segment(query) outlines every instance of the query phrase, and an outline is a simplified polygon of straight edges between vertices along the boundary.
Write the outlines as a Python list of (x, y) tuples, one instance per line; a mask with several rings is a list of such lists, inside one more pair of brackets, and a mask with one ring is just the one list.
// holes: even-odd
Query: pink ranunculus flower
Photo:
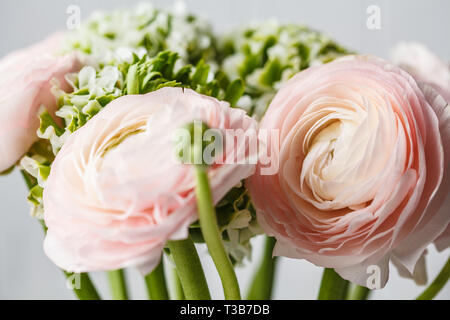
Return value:
[[(144, 274), (149, 273), (158, 263), (166, 241), (187, 238), (189, 225), (197, 219), (195, 192), (195, 181), (192, 167), (175, 160), (176, 151), (173, 134), (181, 127), (195, 120), (200, 120), (219, 130), (233, 129), (252, 130), (256, 133), (256, 122), (247, 116), (242, 110), (230, 108), (227, 103), (197, 93), (189, 89), (175, 88), (164, 88), (144, 95), (130, 95), (119, 98), (110, 103), (84, 126), (71, 135), (55, 158), (43, 193), (44, 217), (48, 230), (44, 243), (44, 250), (51, 260), (63, 269), (75, 272), (106, 270), (135, 266)], [(254, 172), (255, 165), (250, 163), (237, 164), (213, 164), (208, 172), (215, 204), (234, 186)], [(231, 152), (238, 149), (247, 148), (245, 141), (240, 141)]]
[(51, 113), (57, 108), (57, 102), (51, 90), (56, 83), (64, 90), (71, 89), (64, 77), (67, 73), (77, 71), (81, 66), (76, 54), (57, 55), (62, 41), (63, 33), (57, 33), (41, 42), (28, 48), (11, 53), (0, 60), (0, 173), (13, 165), (30, 147), (38, 138), (36, 132), (39, 126), (38, 112), (42, 105)]
[(449, 64), (443, 61), (426, 47), (420, 43), (410, 42), (403, 42), (394, 47), (391, 53), (391, 61), (405, 70), (414, 77), (416, 81), (426, 83), (430, 85), (448, 102), (450, 101), (450, 69)]
[[(446, 63), (422, 44), (414, 42), (403, 42), (395, 46), (391, 53), (391, 59), (393, 63), (399, 66), (413, 76), (429, 102), (435, 106), (435, 110), (438, 110), (438, 117), (442, 119), (447, 119), (447, 123), (441, 121), (441, 130), (450, 130), (450, 118), (448, 115), (450, 109), (445, 106), (450, 103), (450, 67), (448, 62)], [(444, 250), (450, 242), (450, 224), (448, 224), (446, 230), (436, 239), (435, 244), (438, 250)], [(446, 211), (450, 213), (450, 198), (448, 196), (444, 205)], [(448, 133), (442, 136), (449, 138), (450, 134)], [(447, 112), (447, 115), (440, 115), (441, 113)], [(448, 140), (443, 143), (450, 143)]]
[[(261, 123), (261, 129), (280, 129), (280, 148), (276, 150), (280, 169), (276, 175), (261, 175), (259, 168), (248, 181), (251, 196), (257, 209), (258, 221), (267, 233), (276, 237), (275, 255), (306, 259), (320, 266), (334, 268), (344, 278), (363, 286), (384, 285), (388, 279), (390, 259), (411, 274), (423, 276), (423, 254), (427, 246), (442, 233), (450, 220), (450, 213), (440, 209), (449, 191), (450, 147), (449, 108), (439, 96), (425, 95), (411, 76), (403, 70), (380, 59), (369, 56), (349, 56), (324, 65), (310, 68), (296, 75), (282, 87), (270, 105)], [(380, 274), (378, 281), (370, 276)]]

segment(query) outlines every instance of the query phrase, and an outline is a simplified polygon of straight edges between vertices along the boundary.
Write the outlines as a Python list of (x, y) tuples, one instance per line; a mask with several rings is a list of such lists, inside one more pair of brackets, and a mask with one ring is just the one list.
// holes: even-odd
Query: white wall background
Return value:
[[(325, 31), (345, 46), (361, 53), (371, 53), (387, 58), (390, 47), (401, 40), (414, 40), (422, 42), (443, 58), (450, 62), (450, 18), (450, 1), (446, 0), (343, 0), (339, 1), (331, 0), (193, 0), (186, 1), (190, 11), (207, 18), (212, 22), (216, 31), (222, 32), (241, 23), (275, 17), (281, 21), (305, 23), (317, 29)], [(73, 299), (73, 294), (66, 289), (63, 275), (45, 256), (42, 249), (42, 232), (38, 223), (28, 215), (27, 192), (19, 172), (15, 171), (10, 175), (0, 178), (0, 299)], [(41, 39), (46, 35), (66, 26), (66, 9), (71, 3), (80, 6), (82, 17), (87, 17), (94, 9), (109, 9), (119, 7), (128, 7), (138, 1), (124, 0), (1, 0), (0, 5), (0, 57), (13, 50), (23, 47)], [(275, 299), (316, 299), (322, 270), (305, 261), (282, 258), (276, 274)], [(385, 288), (374, 293), (373, 299), (412, 299), (424, 289), (415, 285), (412, 281), (400, 278), (396, 270), (392, 268), (390, 281)], [(215, 299), (222, 297), (219, 280), (204, 247), (199, 247)], [(433, 279), (449, 256), (449, 249), (439, 254), (432, 246), (428, 255), (429, 278)], [(238, 277), (245, 291), (253, 270), (261, 251), (261, 239), (255, 239), (254, 260), (238, 270)], [(381, 30), (368, 30), (366, 26), (366, 9), (371, 3), (381, 7)], [(136, 270), (128, 270), (127, 276), (133, 288), (132, 298), (146, 298), (144, 283)], [(95, 273), (92, 278), (108, 298), (106, 276), (101, 273)], [(450, 300), (450, 284), (446, 285), (437, 298)], [(155, 4), (161, 7), (169, 6), (173, 1), (153, 0)]]

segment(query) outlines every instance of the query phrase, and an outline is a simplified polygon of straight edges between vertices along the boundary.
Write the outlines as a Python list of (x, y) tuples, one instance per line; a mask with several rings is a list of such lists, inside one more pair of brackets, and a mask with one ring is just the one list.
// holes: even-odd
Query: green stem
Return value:
[(211, 298), (209, 290), (201, 263), (192, 239), (189, 236), (186, 240), (168, 241), (167, 245), (170, 251), (176, 266), (177, 270), (183, 289), (185, 295), (188, 300), (210, 300)]
[(163, 257), (161, 257), (161, 260), (157, 267), (149, 274), (145, 278), (149, 299), (154, 300), (168, 300), (169, 298), (166, 283), (164, 271)]
[(169, 295), (171, 300), (185, 300), (185, 297), (182, 285), (176, 269), (177, 268), (170, 267), (171, 275), (172, 283), (171, 281), (170, 291)]
[[(77, 279), (73, 277), (74, 273), (67, 272), (62, 270), (66, 277), (71, 283), (75, 280), (75, 285), (73, 286), (73, 290), (75, 294), (79, 300), (99, 300), (101, 299), (95, 287), (87, 273), (79, 273), (79, 286), (77, 286)], [(37, 183), (32, 181), (34, 180), (36, 179), (32, 177), (25, 171), (20, 169), (20, 171), (29, 190)], [(44, 220), (39, 220), (43, 229), (45, 235), (47, 230)]]
[(264, 251), (261, 263), (256, 273), (255, 274), (247, 296), (247, 300), (270, 300), (272, 295), (272, 290), (273, 286), (275, 269), (276, 265), (277, 257), (272, 257), (273, 248), (276, 242), (275, 238), (271, 237), (266, 237)]
[(341, 278), (333, 269), (329, 268), (325, 268), (322, 278), (321, 285), (318, 297), (318, 300), (344, 300), (346, 299), (349, 282)]
[(88, 274), (86, 273), (81, 273), (77, 274), (64, 271), (63, 272), (71, 286), (73, 291), (79, 300), (101, 300), (101, 299), (94, 286)]
[(196, 190), (198, 211), (201, 229), (210, 254), (212, 258), (221, 279), (225, 298), (227, 300), (240, 300), (241, 298), (239, 286), (235, 272), (224, 246), (217, 222), (217, 219), (213, 202), (207, 174), (205, 166), (200, 165), (195, 165), (196, 177)]
[(33, 179), (36, 180), (35, 178), (29, 175), (26, 171), (22, 170), (20, 170), (22, 176), (29, 190), (34, 187), (37, 183), (33, 181)]
[(108, 275), (112, 297), (113, 300), (128, 300), (128, 296), (125, 277), (123, 269), (120, 269), (116, 270), (108, 271)]
[(371, 292), (371, 290), (365, 287), (354, 284), (351, 284), (349, 289), (348, 291), (347, 300), (367, 300)]
[(450, 277), (450, 258), (449, 258), (443, 268), (434, 280), (424, 292), (417, 297), (417, 300), (432, 300), (441, 290), (445, 285), (449, 279)]

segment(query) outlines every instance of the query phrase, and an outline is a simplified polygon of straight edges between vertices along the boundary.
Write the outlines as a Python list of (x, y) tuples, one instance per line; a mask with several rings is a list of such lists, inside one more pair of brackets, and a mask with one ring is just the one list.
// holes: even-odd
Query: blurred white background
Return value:
[[(450, 43), (448, 35), (450, 30), (450, 0), (369, 0), (279, 0), (275, 1), (267, 0), (191, 0), (186, 2), (189, 11), (209, 19), (217, 32), (223, 32), (234, 26), (253, 20), (276, 18), (281, 21), (304, 23), (327, 33), (343, 45), (360, 53), (371, 53), (387, 58), (390, 48), (401, 40), (413, 40), (421, 42), (447, 61), (450, 61)], [(74, 299), (73, 293), (66, 288), (63, 275), (45, 256), (42, 249), (43, 235), (39, 223), (30, 217), (26, 198), (27, 192), (18, 170), (9, 175), (0, 177), (0, 299)], [(49, 33), (65, 28), (67, 16), (66, 10), (69, 5), (75, 4), (81, 8), (82, 18), (86, 18), (93, 10), (126, 7), (141, 1), (120, 0), (1, 0), (0, 5), (0, 57), (15, 49), (23, 47), (40, 40)], [(323, 270), (305, 261), (282, 258), (279, 262), (276, 274), (277, 278), (274, 295), (276, 299), (316, 299), (322, 271)], [(372, 299), (410, 299), (416, 297), (423, 289), (409, 280), (400, 278), (396, 270), (391, 268), (390, 280), (385, 288), (374, 293)], [(210, 259), (206, 254), (206, 247), (199, 248), (214, 298), (223, 298), (219, 279)], [(262, 239), (255, 239), (253, 259), (237, 271), (242, 288), (245, 292), (261, 250)], [(450, 248), (440, 254), (430, 246), (427, 261), (430, 279), (434, 278), (450, 254)], [(146, 293), (143, 280), (137, 270), (126, 270), (132, 290), (132, 299), (146, 299)], [(370, 30), (366, 27), (367, 7), (374, 4), (381, 8), (381, 30)], [(109, 298), (106, 277), (104, 273), (94, 273), (93, 278), (105, 298)], [(446, 285), (437, 298), (450, 300), (450, 284)], [(173, 1), (152, 0), (157, 7), (169, 7)]]

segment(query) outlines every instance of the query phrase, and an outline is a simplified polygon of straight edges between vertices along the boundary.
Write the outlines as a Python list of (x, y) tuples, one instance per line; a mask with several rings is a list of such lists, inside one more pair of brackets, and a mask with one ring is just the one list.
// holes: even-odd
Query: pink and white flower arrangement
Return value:
[[(143, 274), (151, 299), (169, 299), (162, 256), (171, 261), (175, 271), (172, 281), (180, 284), (175, 299), (211, 299), (211, 295), (194, 242), (205, 243), (219, 275), (226, 300), (243, 298), (234, 268), (252, 253), (250, 239), (261, 232), (267, 236), (264, 257), (251, 283), (247, 299), (270, 299), (276, 261), (272, 255), (307, 260), (325, 269), (318, 299), (366, 299), (371, 289), (382, 289), (389, 279), (389, 262), (393, 263), (402, 275), (415, 279), (418, 284), (426, 284), (425, 252), (433, 242), (440, 252), (450, 246), (450, 216), (448, 211), (450, 182), (450, 72), (448, 66), (420, 44), (403, 44), (394, 51), (392, 63), (370, 55), (353, 55), (322, 34), (302, 26), (265, 23), (238, 31), (218, 40), (205, 22), (179, 9), (172, 13), (144, 5), (134, 9), (94, 15), (76, 31), (56, 34), (31, 47), (12, 53), (0, 60), (0, 173), (17, 164), (28, 186), (33, 215), (40, 219), (46, 233), (43, 247), (48, 258), (65, 271), (66, 277), (81, 276), (82, 287), (73, 290), (81, 300), (101, 298), (87, 273), (93, 271), (108, 271), (114, 300), (129, 298), (122, 268), (136, 267)], [(445, 286), (450, 274), (449, 261), (436, 279), (419, 298), (431, 299)]]

